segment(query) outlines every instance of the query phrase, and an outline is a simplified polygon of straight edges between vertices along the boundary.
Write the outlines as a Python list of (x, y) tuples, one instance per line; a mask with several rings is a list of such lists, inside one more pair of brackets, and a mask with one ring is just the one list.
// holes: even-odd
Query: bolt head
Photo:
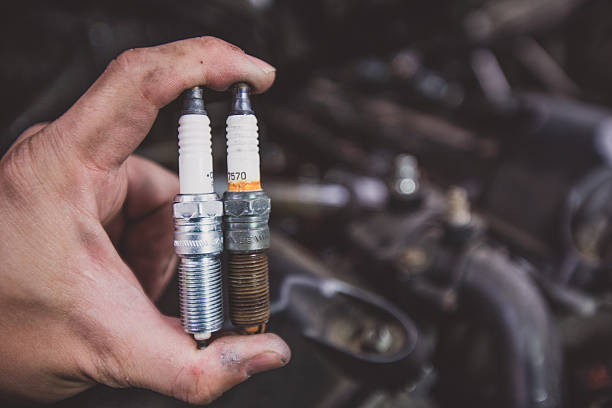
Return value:
[(381, 325), (381, 326), (369, 328), (363, 332), (361, 340), (361, 348), (366, 351), (379, 353), (383, 354), (389, 351), (393, 345), (394, 341), (394, 337), (390, 328), (386, 325)]
[(223, 203), (219, 200), (213, 200), (209, 201), (178, 202), (173, 203), (173, 212), (174, 218), (194, 218), (217, 217), (223, 216)]
[(263, 197), (238, 199), (224, 200), (224, 207), (225, 215), (234, 217), (251, 216), (264, 216), (270, 214), (271, 202), (268, 196)]

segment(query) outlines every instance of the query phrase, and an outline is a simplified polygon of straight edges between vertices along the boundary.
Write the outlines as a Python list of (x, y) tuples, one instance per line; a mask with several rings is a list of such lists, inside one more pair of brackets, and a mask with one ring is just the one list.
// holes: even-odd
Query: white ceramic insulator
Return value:
[(199, 333), (194, 333), (194, 339), (198, 341), (202, 341), (210, 339), (212, 334), (211, 332), (203, 332)]
[(210, 193), (214, 192), (213, 183), (213, 166), (210, 121), (207, 115), (187, 114), (181, 116), (179, 120), (178, 136), (179, 154), (179, 172), (180, 194), (195, 194)]
[(228, 178), (228, 182), (237, 181), (256, 182), (260, 180), (260, 166), (257, 118), (253, 115), (230, 115), (227, 120), (227, 156)]

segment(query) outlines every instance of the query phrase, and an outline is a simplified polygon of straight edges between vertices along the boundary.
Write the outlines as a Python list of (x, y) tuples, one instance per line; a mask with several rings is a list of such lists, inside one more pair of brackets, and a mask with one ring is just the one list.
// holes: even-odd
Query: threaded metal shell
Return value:
[(230, 309), (230, 318), (235, 326), (246, 327), (264, 325), (268, 322), (270, 313), (269, 274), (268, 269), (268, 258), (266, 252), (257, 252), (253, 253), (229, 253), (227, 271)]
[(178, 269), (179, 279), (179, 288), (181, 319), (182, 325), (185, 331), (192, 334), (197, 333), (214, 332), (220, 329), (223, 323), (223, 298), (221, 261), (219, 255), (204, 255), (192, 257), (181, 257)]

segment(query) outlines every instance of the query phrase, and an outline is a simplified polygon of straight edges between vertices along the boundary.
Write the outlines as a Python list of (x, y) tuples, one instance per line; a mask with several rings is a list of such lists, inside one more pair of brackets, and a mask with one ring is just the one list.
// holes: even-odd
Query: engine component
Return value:
[(270, 302), (267, 249), (270, 245), (270, 236), (268, 222), (270, 211), (270, 199), (261, 188), (260, 175), (257, 120), (251, 107), (248, 84), (239, 83), (234, 86), (232, 110), (227, 120), (227, 152), (228, 190), (223, 197), (225, 229), (225, 247), (228, 253), (228, 274), (230, 317), (233, 324), (242, 329), (244, 333), (253, 334), (264, 332), (270, 313)]
[(415, 323), (408, 314), (382, 298), (362, 288), (328, 277), (333, 275), (324, 264), (313, 258), (299, 246), (286, 237), (272, 232), (276, 246), (270, 250), (270, 261), (281, 277), (276, 300), (271, 307), (273, 315), (290, 314), (300, 332), (314, 344), (322, 348), (338, 368), (346, 372), (351, 377), (387, 388), (394, 388), (402, 384), (409, 383), (425, 373), (430, 351), (425, 333), (420, 333)]
[(457, 187), (452, 187), (448, 193), (448, 204), (446, 218), (447, 223), (451, 226), (459, 228), (467, 226), (471, 221), (470, 206), (465, 189)]
[(395, 158), (394, 165), (393, 177), (390, 190), (395, 198), (405, 201), (413, 201), (419, 197), (419, 189), (420, 185), (419, 178), (419, 171), (417, 159), (413, 156), (408, 154), (400, 154)]
[(211, 337), (211, 333), (220, 329), (223, 322), (223, 299), (221, 261), (220, 257), (223, 247), (222, 223), (223, 205), (213, 188), (213, 167), (210, 122), (205, 109), (200, 86), (185, 91), (183, 108), (178, 131), (180, 193), (174, 198), (173, 213), (175, 230), (174, 235), (174, 249), (180, 260), (178, 268), (181, 322), (185, 331), (193, 335), (200, 347)]
[[(562, 365), (562, 355), (556, 332), (546, 305), (528, 275), (501, 253), (484, 245), (478, 245), (465, 252), (459, 268), (457, 285), (460, 310), (473, 316), (477, 313), (482, 314), (475, 319), (480, 320), (490, 328), (495, 346), (498, 350), (499, 362), (498, 371), (502, 385), (495, 394), (495, 406), (504, 407), (558, 407), (562, 405), (562, 383), (560, 374)], [(476, 364), (477, 359), (468, 353), (469, 357), (465, 360), (448, 356), (447, 360), (457, 364), (461, 361), (471, 361), (466, 364)], [(461, 385), (453, 384), (454, 389), (460, 389)], [(441, 389), (446, 391), (446, 384), (442, 384)], [(447, 395), (455, 393), (449, 391)]]

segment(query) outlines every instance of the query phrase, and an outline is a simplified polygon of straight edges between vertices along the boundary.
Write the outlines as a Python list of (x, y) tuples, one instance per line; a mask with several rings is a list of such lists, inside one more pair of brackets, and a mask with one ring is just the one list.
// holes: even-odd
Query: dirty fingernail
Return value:
[(269, 370), (281, 367), (285, 365), (287, 361), (284, 357), (279, 354), (274, 352), (269, 351), (258, 355), (254, 357), (247, 362), (246, 371), (249, 376)]
[(276, 71), (275, 67), (260, 59), (251, 55), (247, 55), (247, 56), (250, 60), (267, 74)]

